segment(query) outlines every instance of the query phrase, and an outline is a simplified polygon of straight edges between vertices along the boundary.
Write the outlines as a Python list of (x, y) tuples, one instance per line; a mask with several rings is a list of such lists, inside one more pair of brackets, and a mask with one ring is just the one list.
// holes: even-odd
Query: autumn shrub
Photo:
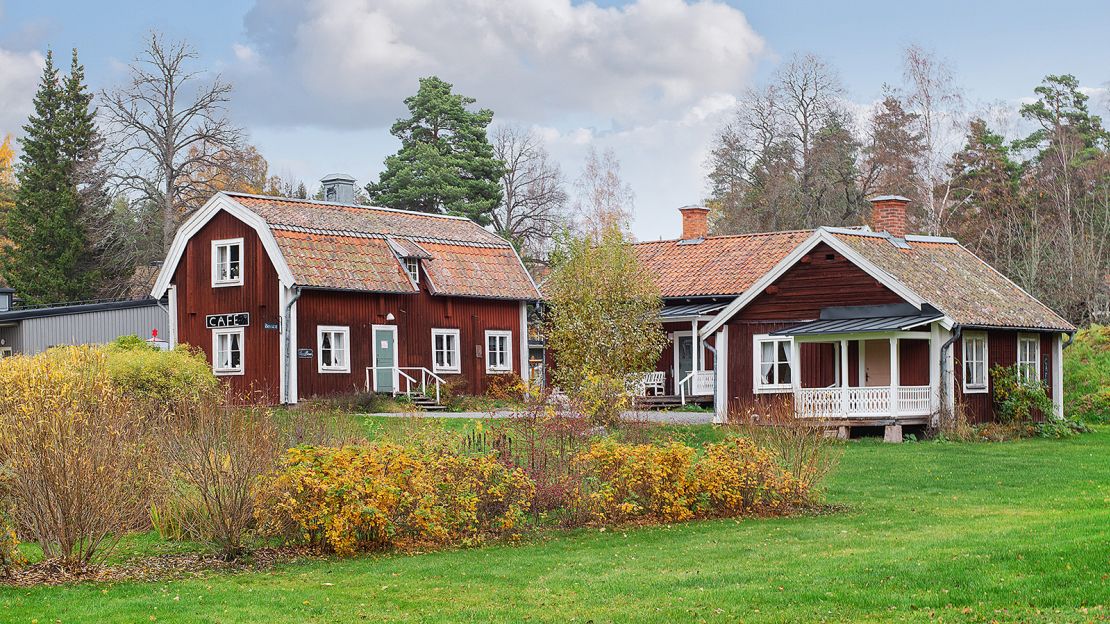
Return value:
[(779, 465), (774, 452), (758, 446), (749, 438), (737, 436), (722, 442), (706, 445), (705, 453), (697, 462), (695, 468), (696, 489), (704, 498), (705, 511), (713, 515), (728, 516), (775, 513), (788, 511), (812, 502), (812, 493), (807, 483)]
[(1110, 422), (1110, 325), (1094, 324), (1075, 333), (1071, 346), (1063, 351), (1064, 410), (1067, 417), (1093, 423)]
[(19, 550), (19, 542), (12, 514), (12, 503), (10, 495), (10, 474), (0, 463), (0, 578), (10, 575), (13, 569), (23, 564), (24, 559)]
[(487, 537), (520, 531), (535, 488), (522, 471), (499, 462), (494, 454), (472, 456), (423, 451), (386, 442), (366, 446), (337, 448), (303, 446), (288, 450), (284, 463), (259, 492), (257, 515), (265, 533), (307, 543), (318, 549), (344, 555), (385, 548), (443, 544), (475, 544)]
[(203, 353), (198, 349), (184, 345), (165, 351), (157, 349), (135, 336), (125, 336), (118, 339), (105, 348), (107, 370), (112, 382), (124, 392), (140, 400), (150, 400), (165, 407), (184, 399), (199, 401), (209, 399), (221, 393), (220, 385)]
[(1025, 381), (1021, 379), (1015, 366), (1005, 367), (996, 364), (991, 370), (991, 376), (995, 413), (1000, 422), (1007, 424), (1030, 424), (1035, 421), (1051, 417), (1054, 413), (1052, 401), (1047, 394), (1045, 386), (1039, 380)]
[(124, 530), (146, 523), (150, 472), (144, 464), (144, 435), (153, 423), (144, 405), (112, 384), (104, 351), (90, 347), (58, 347), (37, 355), (8, 358), (0, 365), (0, 461), (8, 470), (14, 520), (21, 530), (40, 545), (46, 558), (59, 559), (66, 568), (98, 563), (108, 554)]
[(213, 543), (225, 559), (233, 559), (245, 553), (247, 539), (254, 520), (254, 490), (263, 476), (270, 473), (277, 464), (282, 448), (279, 430), (269, 409), (243, 405), (224, 397), (215, 396), (196, 401), (183, 399), (175, 403), (162, 428), (161, 445), (165, 458), (163, 467), (166, 487), (160, 512), (172, 514), (172, 521), (179, 525), (181, 532)]
[(824, 425), (795, 417), (792, 401), (784, 399), (773, 399), (735, 406), (729, 413), (728, 423), (754, 442), (756, 446), (767, 449), (772, 452), (780, 466), (794, 475), (805, 490), (818, 489), (839, 462), (842, 446), (828, 432)]
[(580, 492), (582, 506), (592, 521), (602, 523), (620, 523), (638, 520), (676, 522), (691, 519), (698, 511), (698, 494), (693, 473), (694, 449), (683, 444), (654, 445), (650, 444), (628, 445), (609, 440), (603, 440), (592, 445), (577, 457), (584, 476)]

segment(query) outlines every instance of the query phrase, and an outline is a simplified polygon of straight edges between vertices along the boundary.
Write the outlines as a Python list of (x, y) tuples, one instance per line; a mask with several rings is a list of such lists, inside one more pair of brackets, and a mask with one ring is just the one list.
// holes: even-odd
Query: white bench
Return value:
[(666, 373), (663, 371), (652, 371), (654, 372), (645, 373), (641, 378), (638, 384), (638, 394), (641, 396), (648, 396), (649, 391), (655, 396), (660, 396), (664, 394), (665, 390), (665, 379)]

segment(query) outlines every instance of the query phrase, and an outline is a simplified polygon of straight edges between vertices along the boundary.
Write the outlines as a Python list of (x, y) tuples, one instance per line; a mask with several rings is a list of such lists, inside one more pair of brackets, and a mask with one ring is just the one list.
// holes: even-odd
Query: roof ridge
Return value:
[(467, 217), (453, 215), (430, 213), (369, 205), (348, 204), (311, 199), (306, 199), (264, 195), (233, 191), (219, 191), (231, 197), (245, 197), (267, 201), (281, 201), (293, 203), (301, 203), (325, 207), (348, 208), (371, 211), (377, 211), (433, 218), (459, 220), (470, 223), (484, 230), (484, 228)]
[(511, 248), (511, 244), (462, 240), (418, 235), (400, 234), (385, 232), (372, 232), (348, 230), (342, 230), (323, 228), (309, 228), (287, 224), (273, 223), (268, 223), (269, 228), (274, 230), (308, 234), (317, 234), (327, 236), (347, 237), (351, 238), (384, 239), (393, 238), (409, 240), (415, 242), (425, 242), (461, 246), (497, 249)]
[[(708, 236), (701, 239), (705, 241), (741, 238), (794, 234), (810, 234), (816, 229), (796, 229), (792, 230), (785, 230), (762, 232)], [(635, 241), (632, 245), (643, 245), (665, 243), (676, 243), (686, 239), (677, 238), (679, 239), (664, 239), (649, 241)]]

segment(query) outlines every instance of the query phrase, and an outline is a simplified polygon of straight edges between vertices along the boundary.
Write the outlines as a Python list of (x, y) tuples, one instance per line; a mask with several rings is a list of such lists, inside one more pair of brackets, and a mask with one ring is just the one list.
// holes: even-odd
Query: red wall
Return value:
[[(987, 422), (994, 419), (993, 393), (995, 388), (989, 372), (996, 365), (1007, 367), (1016, 365), (1018, 336), (1021, 332), (1014, 330), (987, 330), (988, 369), (988, 392), (963, 393), (963, 384), (962, 339), (954, 342), (952, 347), (953, 351), (955, 379), (955, 394), (970, 422), (975, 423)], [(1052, 397), (1054, 360), (1053, 333), (1042, 333), (1041, 337), (1040, 356), (1040, 378), (1045, 385), (1050, 397)], [(977, 330), (964, 329), (965, 333)]]
[[(432, 328), (460, 329), (460, 374), (439, 375), (457, 386), (462, 393), (479, 394), (486, 390), (490, 375), (485, 372), (485, 330), (512, 330), (512, 361), (514, 373), (521, 374), (520, 342), (521, 338), (519, 301), (434, 297), (427, 292), (423, 282), (420, 294), (402, 295), (305, 290), (297, 303), (297, 348), (313, 350), (313, 359), (297, 359), (298, 389), (301, 398), (365, 389), (366, 368), (372, 365), (372, 325), (397, 325), (398, 358), (400, 367), (425, 367), (432, 371)], [(350, 326), (351, 370), (350, 374), (318, 372), (317, 325)], [(390, 312), (396, 317), (392, 322), (385, 319)], [(482, 356), (476, 355), (476, 347), (482, 347)]]
[[(205, 315), (250, 312), (250, 325), (244, 330), (244, 374), (220, 377), (238, 394), (254, 393), (257, 399), (271, 403), (279, 400), (280, 331), (264, 329), (264, 323), (278, 323), (281, 314), (278, 301), (279, 283), (276, 271), (253, 229), (222, 210), (191, 239), (174, 274), (173, 281), (177, 288), (178, 328), (178, 341), (198, 347), (205, 352), (208, 361), (212, 362), (212, 333), (205, 325)], [(217, 239), (244, 238), (242, 271), (245, 283), (241, 286), (213, 288), (211, 284), (211, 242)]]

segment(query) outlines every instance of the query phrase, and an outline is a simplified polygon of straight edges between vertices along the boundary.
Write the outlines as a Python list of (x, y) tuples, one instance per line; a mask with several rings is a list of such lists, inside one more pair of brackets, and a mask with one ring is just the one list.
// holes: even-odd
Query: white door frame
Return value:
[(398, 386), (399, 376), (397, 370), (399, 366), (398, 333), (396, 325), (382, 325), (372, 324), (371, 343), (372, 350), (371, 353), (374, 370), (373, 381), (373, 388), (376, 393), (378, 390), (378, 378), (377, 374), (378, 360), (376, 339), (379, 330), (392, 332), (393, 336), (394, 360), (394, 369), (392, 373), (393, 385), (393, 393), (399, 390)]

